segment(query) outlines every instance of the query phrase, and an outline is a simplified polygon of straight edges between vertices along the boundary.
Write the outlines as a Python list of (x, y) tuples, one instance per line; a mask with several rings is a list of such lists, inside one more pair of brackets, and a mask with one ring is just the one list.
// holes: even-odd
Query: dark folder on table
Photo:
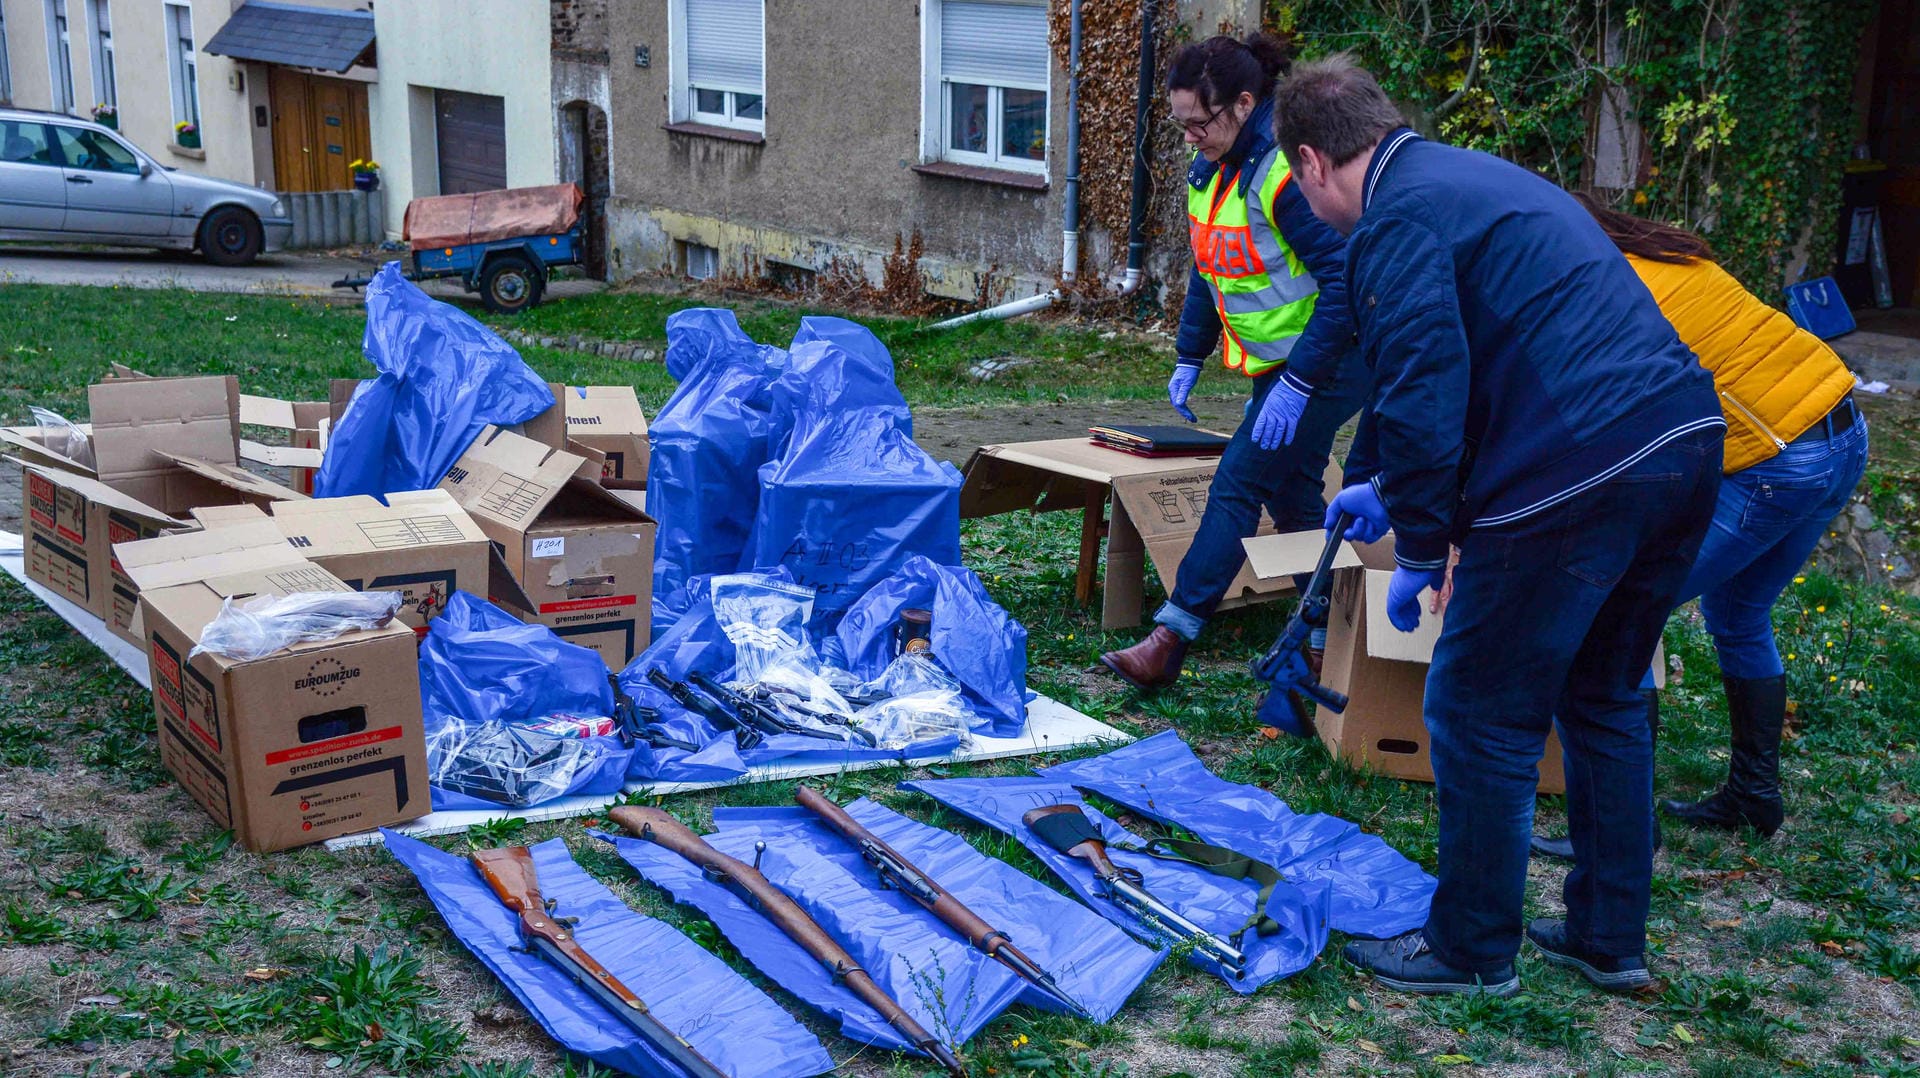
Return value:
[(1216, 456), (1223, 452), (1229, 440), (1226, 436), (1190, 427), (1171, 425), (1107, 425), (1088, 428), (1093, 443), (1104, 447), (1143, 456), (1155, 457), (1174, 456)]

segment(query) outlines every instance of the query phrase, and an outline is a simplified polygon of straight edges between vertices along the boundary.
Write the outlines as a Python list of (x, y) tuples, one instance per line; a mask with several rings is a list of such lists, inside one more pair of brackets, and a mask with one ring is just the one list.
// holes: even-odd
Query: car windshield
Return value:
[(68, 167), (96, 171), (135, 173), (140, 171), (139, 162), (130, 151), (109, 136), (91, 130), (55, 125), (55, 130)]

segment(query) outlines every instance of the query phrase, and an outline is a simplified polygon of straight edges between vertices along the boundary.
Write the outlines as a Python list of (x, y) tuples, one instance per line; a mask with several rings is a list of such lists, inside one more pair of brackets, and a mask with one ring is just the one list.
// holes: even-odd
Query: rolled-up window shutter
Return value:
[(1045, 5), (986, 2), (982, 0), (943, 0), (940, 6), (941, 75), (948, 81), (1046, 89), (1048, 82), (1049, 63), (1047, 15)]
[(754, 94), (764, 93), (763, 0), (685, 0), (687, 19), (686, 35), (688, 82), (694, 87)]

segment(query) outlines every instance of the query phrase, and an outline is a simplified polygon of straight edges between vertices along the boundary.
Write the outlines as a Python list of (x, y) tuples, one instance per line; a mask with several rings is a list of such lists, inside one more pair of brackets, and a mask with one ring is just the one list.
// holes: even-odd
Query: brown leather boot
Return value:
[(1130, 685), (1144, 692), (1152, 692), (1175, 684), (1190, 643), (1165, 626), (1157, 626), (1143, 641), (1129, 648), (1101, 655), (1101, 663)]

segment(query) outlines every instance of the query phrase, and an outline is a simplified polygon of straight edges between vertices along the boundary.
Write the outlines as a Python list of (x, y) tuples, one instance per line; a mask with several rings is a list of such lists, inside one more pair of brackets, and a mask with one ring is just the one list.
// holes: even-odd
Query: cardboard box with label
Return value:
[(192, 649), (227, 597), (349, 591), (338, 578), (299, 556), (271, 520), (259, 520), (132, 543), (124, 551), (141, 593), (141, 620), (146, 632), (161, 758), (186, 791), (250, 850), (273, 851), (410, 819), (430, 810), (414, 636), (397, 621), (381, 628), (351, 631), (333, 639), (298, 644), (245, 663)]
[(591, 386), (587, 387), (559, 387), (556, 396), (563, 401), (567, 436), (570, 443), (604, 453), (602, 479), (644, 485), (648, 473), (649, 445), (647, 424), (635, 390), (629, 386)]
[[(440, 484), (476, 521), (500, 551), (506, 567), (525, 595), (518, 611), (525, 620), (546, 625), (568, 641), (597, 650), (612, 669), (620, 669), (649, 643), (655, 522), (641, 510), (581, 472), (589, 460), (492, 426), (483, 431)], [(490, 598), (512, 608), (519, 602), (495, 592)]]
[(183, 526), (190, 509), (235, 504), (263, 505), (302, 498), (297, 492), (251, 474), (238, 466), (238, 388), (232, 377), (144, 378), (132, 375), (89, 386), (94, 462), (90, 465), (29, 441), (18, 431), (1, 434), (24, 464), (24, 543), (29, 577), (101, 618), (115, 634), (141, 647), (145, 638), (135, 624), (138, 591), (113, 557), (113, 545), (148, 538)]
[(482, 596), (488, 595), (492, 547), (476, 521), (444, 490), (390, 493), (386, 506), (368, 495), (278, 503), (264, 511), (248, 505), (196, 509), (191, 515), (205, 528), (225, 527), (251, 520), (271, 520), (294, 550), (359, 591), (391, 590), (402, 595), (399, 619), (422, 634), (429, 620), (444, 610), (456, 589)]
[[(1081, 549), (1076, 580), (1076, 598), (1084, 604), (1092, 599), (1103, 534), (1107, 540), (1102, 625), (1110, 630), (1138, 625), (1142, 616), (1145, 573), (1148, 562), (1168, 592), (1173, 590), (1177, 568), (1199, 526), (1219, 457), (1141, 457), (1098, 446), (1085, 437), (981, 446), (968, 462), (961, 494), (962, 518), (990, 516), (1022, 509), (1037, 512), (1077, 509), (1082, 511)], [(1219, 607), (1224, 610), (1267, 600), (1292, 590), (1289, 578), (1260, 579), (1244, 566)], [(1272, 522), (1263, 515), (1259, 534), (1273, 534)]]

